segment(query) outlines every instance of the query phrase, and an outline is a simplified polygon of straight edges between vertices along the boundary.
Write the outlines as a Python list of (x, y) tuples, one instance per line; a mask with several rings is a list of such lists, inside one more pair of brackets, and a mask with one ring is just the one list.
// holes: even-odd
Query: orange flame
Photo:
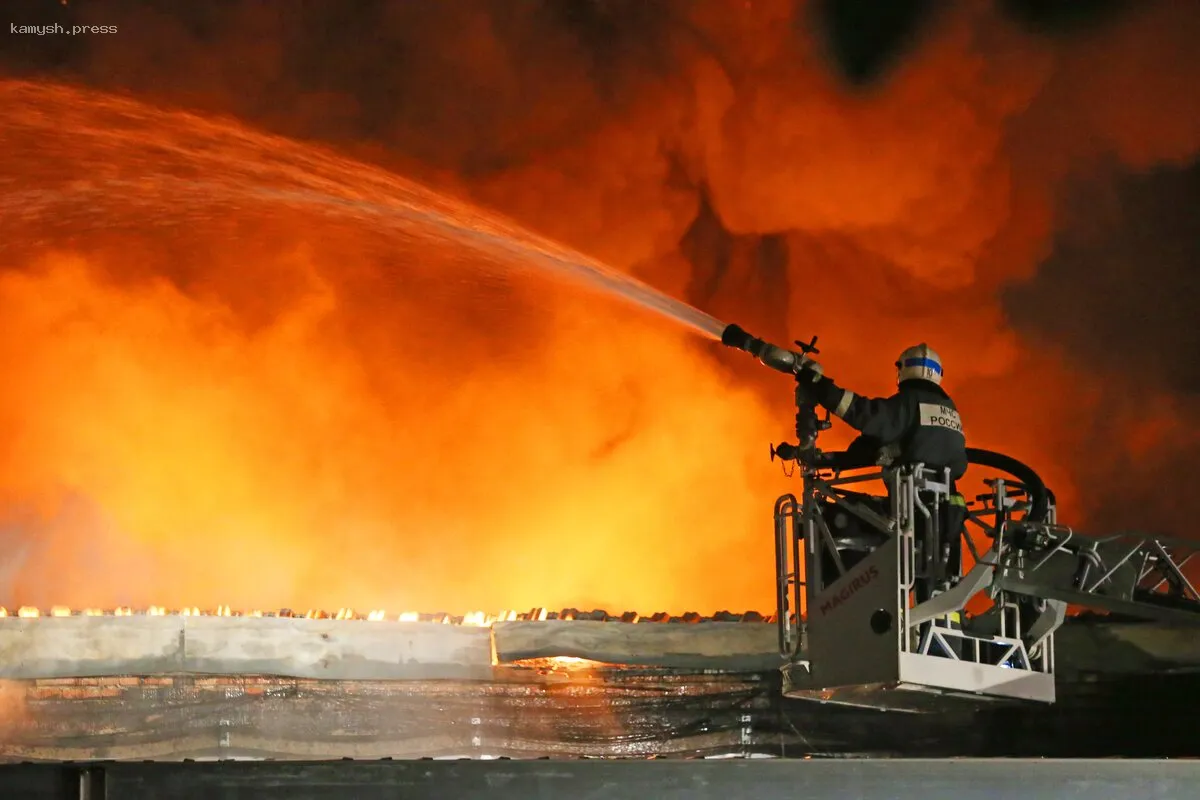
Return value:
[[(491, 614), (480, 611), (472, 611), (458, 617), (447, 614), (424, 614), (409, 610), (391, 616), (385, 609), (374, 609), (364, 616), (343, 608), (333, 613), (320, 610), (310, 610), (299, 617), (309, 619), (329, 619), (348, 622), (423, 622), (427, 624), (456, 624), (478, 627), (487, 627), (499, 622), (524, 621), (546, 621), (552, 615), (543, 607), (526, 612), (510, 609)], [(268, 612), (258, 609), (243, 611), (232, 610), (227, 606), (219, 606), (207, 612), (193, 606), (176, 609), (154, 605), (141, 609), (121, 607), (108, 610), (95, 608), (75, 609), (68, 606), (56, 605), (51, 608), (48, 615), (52, 617), (71, 617), (76, 616), (97, 617), (160, 616), (203, 617), (289, 618), (294, 616), (291, 611)], [(26, 606), (19, 609), (17, 615), (22, 618), (39, 618), (47, 615), (41, 609)], [(639, 622), (642, 618), (635, 613), (622, 615), (622, 623), (631, 624)], [(555, 618), (569, 620), (575, 617), (569, 612), (560, 615), (555, 611)], [(8, 609), (0, 605), (0, 619), (10, 616)], [(774, 622), (772, 617), (761, 617), (759, 622)], [(656, 620), (667, 621), (668, 615), (656, 615)]]

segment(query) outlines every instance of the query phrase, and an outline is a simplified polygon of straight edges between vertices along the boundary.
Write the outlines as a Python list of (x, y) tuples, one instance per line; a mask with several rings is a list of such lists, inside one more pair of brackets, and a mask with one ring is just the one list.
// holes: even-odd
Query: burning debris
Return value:
[(554, 612), (541, 607), (525, 612), (509, 610), (491, 614), (479, 610), (460, 615), (408, 611), (390, 614), (386, 610), (376, 609), (361, 613), (349, 608), (341, 608), (336, 611), (316, 610), (297, 612), (290, 609), (270, 610), (231, 610), (229, 606), (201, 609), (197, 607), (174, 609), (158, 606), (135, 609), (129, 607), (72, 609), (66, 606), (53, 606), (46, 610), (24, 606), (12, 611), (0, 606), (0, 618), (13, 617), (28, 619), (43, 617), (116, 617), (149, 616), (274, 618), (327, 620), (416, 622), (476, 626), (487, 626), (500, 622), (590, 621), (598, 622), (695, 624), (705, 622), (720, 622), (773, 623), (776, 618), (752, 611), (743, 613), (720, 611), (707, 616), (694, 611), (675, 616), (662, 611), (647, 616), (632, 611), (616, 615), (600, 609), (586, 611), (572, 608)]

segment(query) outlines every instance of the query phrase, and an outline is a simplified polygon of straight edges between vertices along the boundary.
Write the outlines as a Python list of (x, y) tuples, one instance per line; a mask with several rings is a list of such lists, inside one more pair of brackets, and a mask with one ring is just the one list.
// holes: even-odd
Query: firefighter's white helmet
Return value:
[(896, 363), (897, 373), (897, 383), (913, 379), (926, 380), (940, 385), (943, 375), (943, 369), (941, 360), (937, 353), (924, 343), (903, 350)]

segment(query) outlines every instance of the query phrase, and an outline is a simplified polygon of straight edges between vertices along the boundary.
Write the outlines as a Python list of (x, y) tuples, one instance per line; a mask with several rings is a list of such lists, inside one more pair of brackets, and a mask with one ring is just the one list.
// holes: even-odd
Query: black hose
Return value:
[[(1038, 474), (1027, 465), (1010, 456), (992, 451), (975, 448), (966, 448), (966, 453), (969, 464), (996, 469), (1012, 475), (1022, 483), (1031, 500), (1031, 507), (1025, 519), (1030, 522), (1037, 523), (1044, 522), (1048, 511), (1049, 505), (1054, 499), (1054, 495), (1046, 486)], [(822, 453), (816, 466), (840, 470), (860, 469), (875, 465), (873, 454), (841, 452)]]
[(1001, 470), (1017, 478), (1023, 484), (1031, 499), (1031, 508), (1026, 517), (1027, 521), (1037, 523), (1044, 522), (1049, 508), (1049, 503), (1053, 496), (1037, 473), (1027, 465), (1009, 456), (992, 451), (975, 448), (966, 448), (966, 454), (970, 464)]

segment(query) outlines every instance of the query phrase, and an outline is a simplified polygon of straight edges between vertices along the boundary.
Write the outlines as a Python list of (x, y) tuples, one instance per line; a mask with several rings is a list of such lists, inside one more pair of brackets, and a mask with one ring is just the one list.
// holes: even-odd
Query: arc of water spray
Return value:
[[(260, 183), (237, 186), (233, 194), (367, 213), (389, 226), (411, 220), (454, 235), (454, 239), (485, 253), (506, 252), (520, 264), (550, 269), (588, 286), (605, 291), (683, 325), (709, 338), (719, 339), (726, 325), (709, 315), (595, 259), (529, 231), (511, 221), (460, 200), (441, 195), (421, 185), (318, 148), (181, 111), (157, 109), (126, 97), (88, 93), (69, 86), (0, 80), (0, 101), (17, 105), (23, 112), (5, 119), (0, 134), (15, 133), (17, 142), (64, 124), (62, 116), (77, 117), (86, 109), (102, 109), (109, 123), (101, 129), (86, 128), (97, 151), (128, 150), (154, 158), (178, 158), (212, 174), (291, 183), (294, 188), (267, 188)], [(181, 190), (201, 193), (205, 200), (231, 195), (231, 183), (207, 180), (201, 175), (182, 176), (151, 167), (139, 169), (134, 179), (96, 172), (90, 177), (71, 176), (68, 189), (29, 192), (14, 180), (0, 177), (0, 205), (32, 220), (39, 209), (51, 210), (68, 197), (76, 203), (89, 194), (105, 194), (117, 187), (130, 190), (126, 196), (148, 202), (165, 197), (151, 190), (169, 188), (176, 199)], [(161, 134), (149, 152), (138, 132), (157, 122)], [(359, 187), (348, 185), (347, 176), (363, 181)]]
[(705, 312), (668, 295), (637, 279), (576, 251), (530, 236), (540, 245), (534, 249), (504, 235), (461, 224), (441, 213), (408, 207), (401, 209), (364, 201), (342, 199), (312, 192), (258, 189), (254, 194), (282, 199), (327, 205), (342, 205), (373, 214), (381, 218), (394, 217), (399, 211), (408, 217), (441, 229), (453, 231), (459, 239), (474, 240), (482, 252), (498, 248), (518, 257), (536, 256), (564, 269), (567, 274), (586, 285), (610, 292), (675, 321), (681, 323), (710, 338), (719, 340), (726, 325)]
[[(389, 204), (356, 199), (340, 198), (320, 191), (255, 188), (242, 188), (238, 193), (261, 199), (304, 204), (334, 209), (343, 208), (369, 214), (394, 226), (398, 217), (453, 234), (454, 239), (485, 253), (504, 251), (521, 263), (542, 261), (541, 268), (557, 267), (561, 273), (590, 288), (610, 293), (680, 324), (710, 339), (719, 340), (726, 324), (706, 313), (598, 260), (522, 229), (520, 239), (455, 220), (452, 216), (429, 207), (421, 208), (406, 204)], [(61, 192), (4, 192), (6, 202), (20, 205), (30, 215), (38, 205), (51, 206), (61, 199)], [(214, 196), (231, 192), (228, 185), (193, 180), (160, 177), (157, 182)], [(107, 179), (89, 187), (76, 187), (72, 193), (76, 200), (88, 193), (114, 189), (145, 190), (145, 183), (114, 179)]]

